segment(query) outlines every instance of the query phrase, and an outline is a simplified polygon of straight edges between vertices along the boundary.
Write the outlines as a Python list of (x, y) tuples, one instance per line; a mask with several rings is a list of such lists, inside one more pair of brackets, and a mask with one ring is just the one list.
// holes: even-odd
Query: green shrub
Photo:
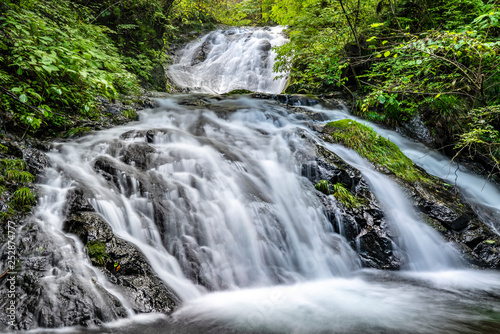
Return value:
[(93, 240), (95, 241), (89, 241), (86, 245), (87, 252), (92, 262), (101, 266), (104, 266), (109, 258), (108, 254), (106, 252), (106, 247), (104, 242), (97, 240)]
[(0, 78), (8, 94), (3, 94), (0, 100), (0, 107), (13, 115), (18, 122), (36, 129), (44, 125), (65, 125), (68, 121), (68, 116), (77, 116), (92, 117), (97, 115), (94, 99), (95, 95), (103, 95), (112, 99), (116, 98), (119, 90), (126, 92), (138, 87), (138, 82), (134, 75), (127, 72), (119, 56), (118, 50), (107, 35), (114, 33), (105, 27), (87, 24), (80, 18), (79, 13), (85, 13), (86, 9), (68, 0), (54, 1), (43, 1), (35, 0), (30, 2), (8, 3), (3, 9), (4, 14), (0, 19), (1, 30), (5, 32), (0, 35)]

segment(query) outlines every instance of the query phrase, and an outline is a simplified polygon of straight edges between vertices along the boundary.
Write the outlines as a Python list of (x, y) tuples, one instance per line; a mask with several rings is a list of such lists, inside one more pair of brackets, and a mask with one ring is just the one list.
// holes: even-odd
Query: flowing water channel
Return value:
[[(494, 271), (466, 270), (455, 248), (417, 217), (399, 186), (355, 153), (340, 146), (324, 143), (313, 129), (316, 121), (305, 119), (275, 101), (238, 97), (178, 94), (158, 100), (158, 108), (142, 111), (139, 121), (55, 145), (49, 155), (52, 163), (41, 185), (42, 195), (35, 216), (40, 227), (58, 244), (66, 262), (46, 278), (47, 288), (55, 289), (71, 276), (87, 289), (95, 289), (95, 281), (125, 305), (128, 316), (108, 315), (116, 320), (96, 328), (65, 328), (60, 331), (178, 333), (490, 333), (500, 332), (500, 275)], [(342, 236), (336, 233), (312, 184), (301, 172), (301, 166), (314, 157), (314, 145), (323, 145), (360, 171), (379, 201), (391, 227), (398, 231), (393, 245), (408, 259), (402, 271), (396, 272), (362, 269), (356, 252)], [(135, 315), (119, 291), (91, 265), (83, 251), (84, 244), (62, 231), (66, 194), (76, 187), (86, 190), (95, 210), (102, 215), (117, 236), (138, 246), (160, 279), (173, 289), (182, 301), (182, 306), (171, 315)], [(180, 85), (204, 92), (218, 93), (242, 88), (274, 93), (280, 92), (285, 82), (272, 79), (273, 54), (269, 47), (285, 42), (278, 28), (267, 29), (240, 29), (214, 32), (187, 46), (168, 74)], [(314, 119), (338, 119), (350, 117), (344, 110), (310, 107), (311, 113), (322, 116)], [(393, 133), (385, 132), (413, 159), (425, 155), (420, 151), (410, 154), (417, 145)], [(114, 168), (113, 185), (96, 166), (105, 164)], [(139, 147), (143, 160), (126, 156), (129, 147)], [(481, 205), (489, 205), (480, 195), (470, 195)], [(421, 164), (432, 173), (432, 164), (425, 161)], [(492, 194), (499, 189), (487, 188)], [(426, 156), (435, 154), (426, 149)]]

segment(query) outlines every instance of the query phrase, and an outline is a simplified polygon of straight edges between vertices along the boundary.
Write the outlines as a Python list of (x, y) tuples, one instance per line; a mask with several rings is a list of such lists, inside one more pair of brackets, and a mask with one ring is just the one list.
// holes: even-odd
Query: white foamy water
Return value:
[[(389, 223), (396, 232), (394, 242), (398, 251), (405, 254), (409, 271), (399, 276), (376, 271), (359, 271), (357, 256), (344, 239), (335, 233), (314, 193), (313, 185), (299, 174), (301, 164), (313, 150), (307, 137), (320, 142), (306, 126), (283, 108), (271, 102), (243, 98), (220, 101), (207, 99), (218, 111), (225, 105), (239, 105), (236, 112), (218, 115), (206, 108), (188, 108), (178, 104), (175, 99), (164, 100), (158, 109), (143, 112), (139, 122), (89, 135), (81, 139), (59, 145), (51, 154), (54, 169), (47, 172), (48, 185), (63, 192), (77, 185), (92, 192), (92, 204), (105, 218), (116, 234), (138, 246), (161, 278), (184, 300), (184, 306), (174, 314), (173, 321), (165, 318), (119, 322), (98, 329), (111, 331), (146, 328), (149, 332), (190, 333), (194, 332), (335, 333), (349, 332), (414, 333), (467, 331), (469, 325), (489, 328), (488, 312), (497, 312), (497, 304), (490, 298), (498, 292), (498, 273), (461, 270), (456, 252), (435, 232), (418, 219), (396, 184), (377, 172), (355, 153), (335, 145), (324, 144), (360, 170), (381, 202)], [(149, 168), (124, 163), (122, 148), (145, 142), (155, 150), (148, 155)], [(122, 169), (116, 172), (117, 184), (110, 184), (93, 166), (103, 158)], [(58, 213), (38, 223), (56, 230), (61, 226), (64, 214)], [(59, 208), (64, 200), (60, 195), (52, 198)], [(478, 295), (485, 295), (480, 307), (473, 298)], [(80, 255), (79, 263), (88, 268), (88, 262)], [(40, 210), (51, 210), (52, 205), (41, 205)], [(152, 194), (144, 184), (154, 184)], [(96, 276), (107, 287), (104, 277)], [(208, 294), (206, 287), (217, 291)]]
[[(399, 187), (391, 180), (377, 172), (355, 153), (339, 146), (323, 143), (307, 125), (274, 102), (244, 98), (222, 100), (199, 95), (174, 97), (160, 101), (158, 108), (141, 112), (140, 121), (89, 135), (77, 140), (56, 144), (49, 155), (53, 166), (47, 170), (42, 188), (42, 199), (35, 216), (40, 227), (59, 249), (66, 262), (46, 277), (47, 288), (57, 292), (62, 280), (75, 277), (85, 289), (92, 290), (97, 303), (103, 303), (98, 294), (104, 289), (124, 304), (129, 316), (109, 314), (107, 318), (115, 321), (84, 331), (93, 332), (156, 333), (498, 333), (500, 275), (495, 272), (463, 270), (455, 249), (418, 218)], [(394, 248), (406, 258), (405, 271), (397, 273), (360, 269), (358, 256), (341, 235), (336, 234), (310, 181), (300, 175), (301, 165), (315, 153), (311, 143), (320, 143), (338, 154), (361, 171), (379, 201), (393, 233)], [(60, 231), (65, 217), (64, 207), (67, 191), (77, 187), (85, 189), (95, 210), (103, 216), (116, 235), (137, 246), (160, 278), (184, 301), (172, 318), (155, 315), (133, 315), (122, 294), (90, 265), (79, 240)], [(236, 88), (280, 94), (286, 79), (273, 80), (274, 55), (268, 48), (286, 42), (280, 28), (262, 29), (236, 28), (211, 33), (188, 45), (175, 65), (170, 67), (169, 76), (180, 86), (199, 92), (222, 93)], [(341, 110), (310, 109), (327, 119), (351, 118)], [(383, 131), (411, 157), (411, 143)], [(97, 162), (108, 164), (106, 179)]]
[(408, 139), (394, 131), (386, 129), (371, 122), (361, 119), (350, 114), (345, 110), (325, 110), (319, 106), (306, 108), (320, 112), (327, 113), (330, 120), (353, 119), (369, 126), (382, 136), (390, 140), (398, 146), (402, 152), (416, 164), (426, 170), (429, 174), (434, 175), (449, 182), (449, 183), (458, 187), (462, 193), (465, 200), (470, 203), (475, 211), (482, 219), (487, 224), (498, 234), (500, 234), (500, 190), (496, 184), (481, 176), (470, 171), (465, 167), (452, 161), (447, 157), (433, 149), (430, 148), (421, 143)]
[[(174, 65), (168, 66), (168, 75), (178, 87), (185, 88), (192, 92), (214, 93), (219, 94), (238, 89), (244, 89), (257, 92), (272, 93), (281, 93), (285, 86), (287, 79), (286, 73), (273, 73), (273, 67), (276, 54), (271, 48), (286, 43), (286, 39), (282, 33), (283, 27), (272, 27), (270, 28), (235, 28), (228, 30), (218, 30), (210, 33), (188, 44), (182, 51)], [(284, 77), (275, 79), (275, 77), (280, 75)]]

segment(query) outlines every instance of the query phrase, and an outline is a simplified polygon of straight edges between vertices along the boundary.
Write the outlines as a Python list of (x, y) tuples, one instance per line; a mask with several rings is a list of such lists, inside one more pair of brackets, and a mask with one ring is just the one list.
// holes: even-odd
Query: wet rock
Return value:
[(305, 95), (299, 95), (277, 94), (255, 93), (250, 95), (251, 97), (261, 99), (266, 99), (275, 100), (283, 104), (293, 106), (311, 106), (316, 105), (320, 103), (320, 99), (318, 98)]
[(427, 145), (433, 146), (435, 140), (427, 127), (423, 121), (421, 115), (417, 114), (412, 118), (409, 122), (403, 123), (402, 128), (398, 128), (398, 132), (408, 135), (417, 140)]
[(154, 148), (143, 142), (135, 142), (130, 144), (125, 148), (123, 149), (122, 153), (121, 160), (127, 164), (131, 165), (144, 170), (148, 165), (149, 158), (149, 154), (157, 152)]
[(259, 46), (259, 50), (264, 51), (262, 52), (267, 52), (271, 50), (271, 43), (267, 40), (263, 40)]
[(101, 269), (105, 274), (110, 282), (120, 287), (128, 300), (137, 312), (156, 312), (171, 313), (180, 303), (179, 299), (163, 281), (159, 279), (141, 251), (134, 245), (114, 235), (110, 227), (98, 214), (91, 212), (79, 212), (69, 217), (64, 223), (63, 228), (65, 232), (74, 234), (85, 244), (96, 241), (101, 242), (105, 245), (106, 253), (106, 264), (94, 263), (94, 265), (103, 265)]
[[(0, 332), (8, 328), (23, 331), (41, 327), (55, 328), (70, 326), (88, 326), (97, 325), (127, 316), (126, 310), (120, 301), (97, 283), (92, 281), (90, 276), (79, 278), (71, 274), (76, 269), (71, 258), (67, 258), (64, 249), (75, 247), (72, 239), (67, 239), (63, 247), (55, 243), (37, 223), (33, 221), (17, 222), (15, 226), (24, 226), (17, 231), (18, 237), (15, 242), (17, 260), (15, 270), (8, 273), (0, 282), (0, 308), (4, 311), (12, 299), (9, 295), (9, 282), (6, 278), (13, 279), (15, 283), (15, 318), (13, 325), (7, 325), (11, 320), (6, 312), (0, 312)], [(0, 256), (0, 261), (7, 263), (7, 252), (3, 252)]]
[(68, 190), (66, 199), (67, 203), (66, 204), (66, 210), (67, 215), (73, 214), (78, 211), (94, 211), (94, 209), (88, 200), (91, 198), (91, 194), (84, 190), (83, 188), (78, 187)]
[(214, 32), (213, 34), (208, 35), (206, 39), (199, 48), (196, 49), (193, 55), (191, 66), (194, 66), (205, 61), (206, 59), (213, 47), (213, 45), (217, 36)]
[(25, 148), (22, 148), (23, 158), (26, 162), (28, 167), (28, 171), (33, 174), (38, 174), (45, 170), (46, 168), (50, 166), (50, 161), (48, 157), (44, 153), (37, 149), (29, 147)]
[(390, 269), (394, 270), (399, 268), (393, 264), (399, 263), (399, 259), (395, 258), (392, 247), (392, 242), (389, 238), (380, 236), (380, 234), (372, 230), (359, 237), (359, 255), (362, 261), (365, 266), (375, 268)]
[[(272, 47), (270, 42), (267, 40), (263, 40), (259, 46), (260, 56), (262, 62), (265, 63), (268, 58), (269, 58), (271, 47)], [(265, 64), (266, 67), (269, 65)]]
[(368, 187), (360, 172), (346, 163), (337, 155), (321, 146), (316, 146), (317, 154), (314, 160), (302, 165), (302, 174), (315, 184), (320, 180), (326, 180), (332, 184), (340, 183), (350, 191), (352, 195), (363, 201), (363, 205), (359, 207), (347, 207), (330, 195), (326, 195), (318, 191), (317, 193), (324, 205), (326, 212), (335, 231), (345, 237), (353, 249), (357, 252), (362, 265), (366, 267), (381, 269), (398, 270), (404, 263), (404, 257), (393, 250), (391, 232), (387, 224), (383, 213), (375, 197)]

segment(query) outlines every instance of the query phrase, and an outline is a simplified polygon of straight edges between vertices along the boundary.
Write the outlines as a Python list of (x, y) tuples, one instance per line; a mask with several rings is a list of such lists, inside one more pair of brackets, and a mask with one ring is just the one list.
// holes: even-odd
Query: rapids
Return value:
[[(314, 129), (323, 122), (300, 117), (275, 101), (238, 97), (221, 98), (217, 96), (180, 94), (157, 100), (158, 108), (142, 111), (137, 122), (87, 135), (79, 139), (55, 143), (49, 155), (52, 163), (40, 185), (42, 194), (34, 217), (40, 227), (59, 248), (65, 264), (52, 270), (46, 281), (46, 288), (55, 289), (71, 276), (99, 296), (95, 281), (124, 305), (127, 314), (109, 315), (113, 321), (91, 328), (62, 328), (60, 332), (185, 333), (488, 333), (500, 331), (500, 276), (497, 272), (466, 269), (456, 249), (419, 218), (397, 184), (373, 169), (369, 163), (350, 150), (323, 142)], [(403, 271), (393, 272), (362, 268), (357, 254), (342, 235), (336, 234), (312, 183), (301, 173), (301, 166), (314, 157), (314, 145), (323, 145), (360, 170), (380, 203), (389, 223), (397, 232), (393, 245), (407, 259)], [(62, 231), (67, 193), (77, 187), (86, 191), (92, 206), (110, 225), (114, 234), (138, 247), (157, 274), (182, 300), (182, 306), (170, 316), (135, 314), (120, 290), (107, 281), (106, 277), (90, 265), (81, 242)], [(272, 65), (275, 57), (270, 47), (286, 42), (279, 29), (245, 29), (213, 32), (188, 45), (175, 65), (170, 67), (169, 76), (180, 86), (203, 92), (219, 93), (241, 88), (278, 94), (283, 89), (286, 79), (273, 80)], [(350, 117), (344, 110), (310, 107), (318, 119), (329, 120)], [(410, 141), (384, 131), (413, 159), (421, 157), (421, 151), (412, 155)], [(431, 164), (421, 163), (430, 173), (447, 168), (445, 160), (443, 167), (431, 168)], [(135, 151), (126, 151), (132, 147), (140, 147)]]

